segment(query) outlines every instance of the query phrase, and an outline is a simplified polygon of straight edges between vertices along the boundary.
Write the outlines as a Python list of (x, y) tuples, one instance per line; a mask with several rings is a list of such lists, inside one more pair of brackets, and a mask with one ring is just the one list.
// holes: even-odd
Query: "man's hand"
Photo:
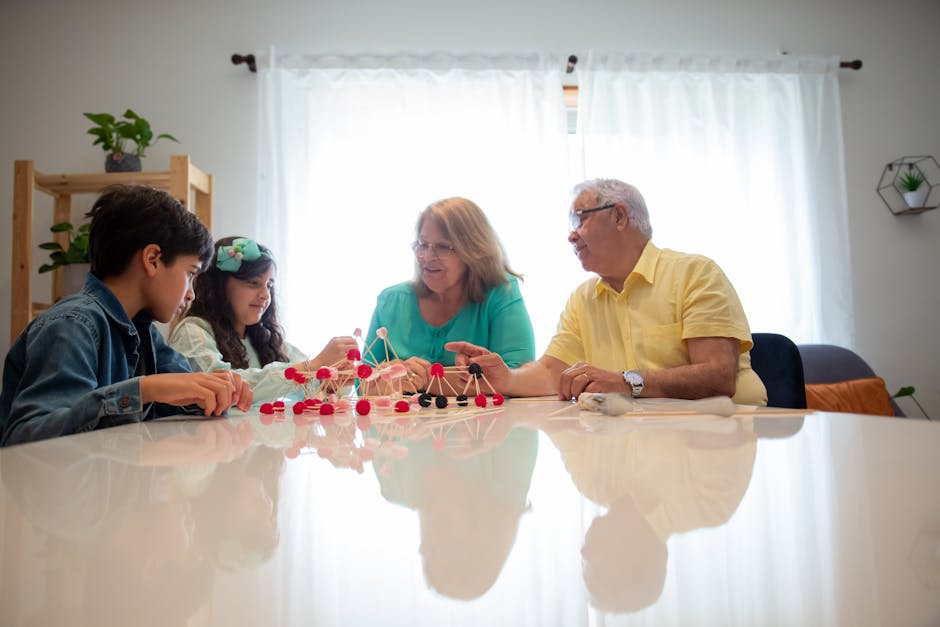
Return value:
[(621, 372), (613, 372), (601, 369), (583, 362), (579, 362), (565, 369), (561, 374), (559, 382), (559, 399), (563, 400), (576, 399), (583, 392), (617, 392), (631, 394), (632, 390), (627, 387)]
[(509, 386), (511, 371), (499, 354), (490, 351), (482, 347), (466, 342), (459, 341), (455, 342), (449, 342), (444, 345), (445, 350), (457, 353), (455, 360), (455, 366), (468, 366), (472, 364), (478, 364), (487, 380), (497, 391), (502, 392)]
[(243, 411), (250, 409), (254, 395), (247, 384), (237, 373), (225, 370), (208, 373), (172, 373), (151, 375), (141, 378), (140, 389), (142, 403), (157, 402), (178, 406), (195, 404), (202, 408), (206, 416), (219, 416), (230, 407), (236, 406)]

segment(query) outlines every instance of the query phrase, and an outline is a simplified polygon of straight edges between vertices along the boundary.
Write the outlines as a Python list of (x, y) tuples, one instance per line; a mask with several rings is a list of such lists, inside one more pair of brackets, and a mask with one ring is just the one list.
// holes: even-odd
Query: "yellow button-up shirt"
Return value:
[(579, 285), (570, 297), (546, 353), (569, 365), (579, 362), (586, 362), (606, 370), (656, 370), (688, 365), (690, 361), (686, 339), (702, 337), (729, 337), (739, 340), (740, 346), (735, 403), (765, 406), (767, 397), (763, 383), (751, 368), (749, 351), (753, 345), (745, 313), (733, 286), (715, 262), (705, 257), (661, 249), (648, 242), (632, 272), (628, 276), (620, 293), (597, 276)]

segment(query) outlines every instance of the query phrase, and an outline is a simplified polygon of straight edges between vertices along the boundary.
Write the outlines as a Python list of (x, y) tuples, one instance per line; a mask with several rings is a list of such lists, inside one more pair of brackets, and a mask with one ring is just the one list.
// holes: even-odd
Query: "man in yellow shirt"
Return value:
[(660, 397), (694, 399), (725, 395), (742, 404), (766, 405), (766, 389), (751, 367), (749, 352), (753, 344), (747, 320), (735, 290), (715, 262), (703, 257), (658, 248), (650, 241), (652, 232), (645, 201), (637, 188), (614, 179), (595, 179), (578, 184), (573, 191), (569, 240), (584, 269), (598, 274), (574, 290), (560, 318), (557, 332), (542, 358), (510, 370), (495, 353), (465, 342), (451, 342), (444, 347), (458, 353), (456, 364), (479, 363), (491, 384), (505, 394), (524, 397), (557, 393), (561, 399), (577, 397), (581, 392), (622, 392), (637, 397)]

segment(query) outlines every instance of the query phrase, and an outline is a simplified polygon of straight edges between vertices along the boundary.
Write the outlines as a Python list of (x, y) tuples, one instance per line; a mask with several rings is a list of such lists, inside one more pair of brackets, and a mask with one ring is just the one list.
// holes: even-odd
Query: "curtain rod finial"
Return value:
[(235, 53), (237, 54), (232, 54), (231, 59), (232, 63), (236, 65), (243, 64), (247, 64), (249, 71), (253, 73), (257, 73), (256, 60), (254, 54), (242, 55)]
[(566, 73), (571, 73), (573, 72), (578, 61), (578, 57), (574, 55), (570, 55), (567, 62)]

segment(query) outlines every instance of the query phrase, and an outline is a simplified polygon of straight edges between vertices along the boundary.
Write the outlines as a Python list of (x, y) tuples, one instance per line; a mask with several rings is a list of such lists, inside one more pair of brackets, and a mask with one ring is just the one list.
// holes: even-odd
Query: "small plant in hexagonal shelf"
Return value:
[(922, 207), (928, 191), (924, 184), (926, 179), (922, 173), (914, 167), (909, 166), (908, 171), (899, 176), (896, 183), (899, 189), (901, 190), (905, 200), (909, 207)]
[(885, 165), (877, 187), (877, 193), (893, 215), (914, 215), (938, 208), (940, 204), (940, 163), (932, 156), (907, 156), (896, 159)]

